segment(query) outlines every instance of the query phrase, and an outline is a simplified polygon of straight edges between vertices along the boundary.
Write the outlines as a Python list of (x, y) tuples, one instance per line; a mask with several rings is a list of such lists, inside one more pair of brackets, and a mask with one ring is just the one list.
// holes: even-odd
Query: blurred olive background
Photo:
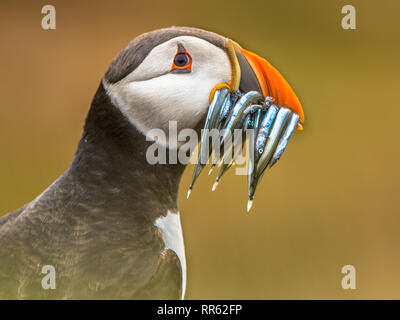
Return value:
[[(133, 37), (150, 30), (173, 25), (189, 25), (213, 31), (234, 39), (244, 47), (266, 58), (277, 67), (293, 86), (303, 105), (306, 117), (303, 132), (296, 132), (283, 159), (264, 177), (250, 215), (246, 213), (246, 177), (229, 172), (215, 193), (210, 190), (214, 176), (202, 175), (190, 199), (185, 197), (193, 167), (188, 168), (181, 184), (179, 200), (188, 262), (188, 287), (186, 297), (190, 299), (327, 299), (349, 299), (400, 298), (400, 213), (399, 207), (400, 173), (399, 127), (400, 109), (397, 94), (399, 86), (400, 29), (398, 1), (231, 1), (227, 2), (201, 1), (2, 1), (0, 5), (0, 96), (0, 215), (14, 210), (35, 198), (67, 168), (73, 156), (92, 97), (111, 60)], [(41, 7), (46, 4), (55, 5), (57, 15), (57, 30), (47, 31), (41, 29)], [(341, 7), (347, 4), (355, 5), (357, 12), (357, 30), (341, 29)], [(354, 265), (357, 271), (357, 290), (341, 289), (341, 267), (347, 264)]]

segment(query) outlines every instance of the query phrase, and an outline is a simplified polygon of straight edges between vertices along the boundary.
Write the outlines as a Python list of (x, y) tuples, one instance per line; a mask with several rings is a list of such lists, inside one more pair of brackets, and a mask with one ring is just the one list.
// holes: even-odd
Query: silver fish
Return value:
[(295, 129), (299, 119), (298, 115), (294, 113), (292, 113), (292, 115), (288, 125), (282, 137), (277, 146), (274, 154), (269, 164), (269, 168), (271, 168), (281, 157), (286, 148), (289, 141)]
[(208, 142), (209, 136), (209, 132), (215, 125), (215, 119), (218, 114), (220, 114), (222, 108), (226, 100), (230, 98), (228, 94), (229, 93), (228, 88), (223, 88), (215, 91), (213, 99), (208, 110), (204, 127), (202, 131), (200, 148), (196, 165), (193, 174), (192, 180), (187, 194), (187, 198), (189, 197), (194, 184), (208, 160), (212, 151), (212, 147)]
[[(212, 188), (213, 192), (223, 176), (233, 165), (243, 150), (246, 137), (249, 137), (249, 161), (247, 170), (248, 178), (248, 199), (247, 212), (251, 208), (256, 189), (267, 168), (271, 168), (281, 157), (299, 121), (299, 116), (287, 108), (274, 105), (272, 97), (263, 98), (261, 94), (255, 91), (244, 93), (237, 91), (229, 93), (227, 87), (216, 91), (209, 108), (201, 138), (198, 160), (194, 170), (191, 184), (188, 191), (188, 198), (196, 180), (212, 154), (214, 155), (209, 175), (217, 163), (221, 167)], [(242, 136), (240, 140), (236, 136), (232, 144), (232, 135), (237, 133), (234, 129), (239, 129)], [(209, 130), (217, 130), (218, 136), (214, 138)], [(213, 144), (209, 145), (211, 136)]]
[(253, 120), (253, 126), (252, 131), (248, 131), (250, 132), (249, 143), (250, 148), (249, 150), (248, 175), (248, 188), (249, 192), (251, 190), (253, 185), (254, 185), (254, 181), (256, 177), (256, 162), (255, 153), (257, 137), (260, 125), (260, 121), (261, 117), (262, 109), (258, 109), (255, 113), (251, 115), (251, 116)]
[(253, 190), (252, 188), (251, 193), (249, 189), (249, 200), (253, 199), (256, 187), (260, 178), (264, 171), (267, 167), (273, 155), (277, 145), (281, 138), (289, 118), (292, 113), (289, 109), (285, 108), (278, 109), (279, 110), (272, 128), (269, 134), (262, 154), (257, 163)]

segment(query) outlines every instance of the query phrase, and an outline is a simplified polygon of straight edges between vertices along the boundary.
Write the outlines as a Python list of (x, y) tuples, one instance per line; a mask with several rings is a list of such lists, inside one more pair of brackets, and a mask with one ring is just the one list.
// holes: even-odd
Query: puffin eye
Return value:
[(183, 46), (182, 44), (178, 44), (178, 49), (173, 61), (172, 65), (171, 72), (176, 73), (190, 73), (191, 71), (192, 59), (190, 55)]
[(189, 58), (187, 54), (183, 53), (180, 53), (176, 55), (174, 61), (175, 66), (179, 67), (183, 67), (187, 65), (189, 62)]

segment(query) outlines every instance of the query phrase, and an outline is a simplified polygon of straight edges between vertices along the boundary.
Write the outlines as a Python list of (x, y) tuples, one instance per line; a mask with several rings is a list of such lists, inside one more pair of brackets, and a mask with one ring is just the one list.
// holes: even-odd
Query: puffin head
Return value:
[(172, 27), (146, 33), (134, 39), (116, 56), (102, 80), (104, 88), (112, 103), (134, 126), (148, 138), (153, 139), (151, 129), (161, 129), (168, 135), (169, 121), (176, 121), (178, 130), (185, 128), (197, 128), (204, 118), (211, 100), (216, 89), (226, 86), (232, 91), (239, 90), (246, 92), (252, 90), (260, 91), (264, 96), (273, 96), (276, 104), (290, 108), (300, 116), (300, 120), (303, 121), (303, 113), (299, 100), (289, 85), (276, 69), (264, 59), (244, 49), (234, 41), (214, 33), (194, 28), (184, 27)]

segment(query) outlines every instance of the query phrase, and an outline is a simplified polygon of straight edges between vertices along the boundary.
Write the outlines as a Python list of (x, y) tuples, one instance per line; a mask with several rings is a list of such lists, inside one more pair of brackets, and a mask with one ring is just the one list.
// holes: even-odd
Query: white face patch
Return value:
[[(168, 139), (168, 121), (177, 121), (178, 131), (185, 128), (194, 128), (204, 116), (208, 108), (210, 91), (218, 84), (223, 83), (229, 84), (232, 76), (229, 58), (225, 51), (209, 42), (193, 36), (180, 36), (163, 43), (153, 48), (140, 65), (132, 72), (117, 83), (111, 84), (103, 79), (104, 86), (112, 101), (133, 124), (150, 139), (155, 139), (147, 133), (152, 129), (163, 129)], [(182, 44), (192, 58), (192, 67), (190, 73), (170, 73), (174, 58), (177, 52), (178, 44)], [(158, 141), (164, 144), (167, 141)]]
[(162, 238), (166, 249), (169, 249), (175, 252), (180, 262), (182, 271), (182, 295), (181, 299), (185, 298), (184, 297), (186, 286), (186, 263), (182, 230), (180, 221), (180, 217), (179, 213), (175, 213), (168, 211), (167, 215), (161, 217), (156, 220), (154, 225), (160, 229), (162, 234)]

